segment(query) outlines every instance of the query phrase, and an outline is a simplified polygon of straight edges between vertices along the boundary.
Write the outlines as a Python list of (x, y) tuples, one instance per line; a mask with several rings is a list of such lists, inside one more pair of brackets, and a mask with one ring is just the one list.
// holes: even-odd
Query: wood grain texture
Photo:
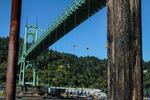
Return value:
[(142, 100), (143, 95), (142, 78), (142, 45), (141, 20), (141, 4), (140, 0), (110, 0), (107, 4), (108, 12), (107, 16), (108, 16), (107, 40), (108, 44), (108, 83), (109, 99), (112, 100)]

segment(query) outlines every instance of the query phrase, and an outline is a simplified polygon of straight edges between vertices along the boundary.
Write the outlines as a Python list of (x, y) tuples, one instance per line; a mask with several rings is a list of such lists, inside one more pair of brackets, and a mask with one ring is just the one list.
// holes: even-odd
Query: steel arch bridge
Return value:
[[(34, 86), (38, 85), (38, 76), (35, 71), (37, 70), (36, 66), (33, 66), (32, 61), (32, 59), (34, 59), (39, 55), (46, 49), (61, 38), (65, 35), (70, 31), (75, 28), (87, 19), (106, 6), (106, 1), (104, 0), (74, 0), (68, 8), (60, 15), (56, 21), (49, 26), (47, 30), (43, 33), (42, 37), (38, 38), (37, 39), (37, 34), (38, 26), (30, 26), (26, 25), (25, 28), (25, 33), (24, 40), (23, 49), (20, 55), (22, 56), (19, 59), (18, 64), (20, 65), (19, 84), (23, 86), (26, 84), (30, 84)], [(30, 63), (31, 68), (32, 66), (33, 72), (33, 81), (31, 82), (25, 82), (24, 75), (25, 77), (25, 70)], [(33, 38), (33, 42), (31, 46), (27, 49), (27, 40), (29, 36), (32, 36)]]

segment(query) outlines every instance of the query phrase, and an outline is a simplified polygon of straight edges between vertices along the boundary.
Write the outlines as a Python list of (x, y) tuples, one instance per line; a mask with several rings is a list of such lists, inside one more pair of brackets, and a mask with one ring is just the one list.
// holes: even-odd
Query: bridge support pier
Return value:
[(25, 76), (24, 78), (25, 75), (25, 62), (21, 62), (20, 68), (19, 79), (19, 85), (25, 86), (24, 85)]
[(109, 0), (107, 4), (108, 6), (108, 32), (107, 36), (108, 46), (108, 82), (109, 100), (143, 100), (143, 90), (142, 69), (142, 42), (141, 21), (141, 0)]
[[(35, 65), (34, 66), (33, 62), (31, 62), (27, 61), (26, 55), (27, 51), (28, 44), (29, 46), (27, 39), (28, 41), (29, 36), (32, 36), (33, 40), (32, 38), (32, 43), (36, 42), (37, 38), (38, 24), (35, 26), (28, 26), (28, 25), (26, 22), (25, 31), (24, 40), (22, 54), (19, 62), (20, 68), (19, 81), (19, 85), (23, 86), (26, 85), (38, 86), (38, 78), (37, 69)], [(31, 82), (27, 82), (25, 81), (25, 77), (26, 73), (25, 73), (28, 68), (30, 68), (32, 71), (32, 76), (33, 74), (32, 79), (32, 81)]]
[[(34, 68), (36, 67), (32, 64), (28, 62), (22, 61), (24, 62), (21, 62), (20, 68), (19, 81), (19, 85), (23, 86), (27, 85), (38, 86), (38, 77), (37, 68)], [(29, 67), (32, 71), (32, 81), (29, 82), (25, 80), (25, 77), (26, 71)]]

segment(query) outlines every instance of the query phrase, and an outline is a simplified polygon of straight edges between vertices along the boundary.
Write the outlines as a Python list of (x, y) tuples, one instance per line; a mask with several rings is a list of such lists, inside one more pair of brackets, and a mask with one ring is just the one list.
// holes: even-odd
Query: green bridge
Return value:
[[(105, 0), (74, 0), (71, 4), (58, 18), (55, 22), (50, 25), (40, 38), (37, 37), (38, 26), (30, 26), (26, 25), (25, 28), (24, 42), (22, 51), (20, 55), (21, 55), (19, 59), (18, 64), (20, 67), (19, 81), (19, 85), (23, 86), (29, 84), (33, 86), (38, 86), (38, 73), (37, 75), (38, 68), (35, 62), (34, 64), (32, 61), (34, 59), (50, 46), (65, 35), (70, 31), (77, 27), (79, 25), (87, 19), (106, 6), (106, 4)], [(26, 68), (30, 68), (32, 69), (33, 77), (33, 81), (31, 82), (26, 82), (25, 79), (25, 73), (26, 75), (25, 69), (28, 69)], [(33, 40), (33, 41), (32, 45), (28, 48), (27, 47), (27, 41), (29, 36), (32, 36)]]

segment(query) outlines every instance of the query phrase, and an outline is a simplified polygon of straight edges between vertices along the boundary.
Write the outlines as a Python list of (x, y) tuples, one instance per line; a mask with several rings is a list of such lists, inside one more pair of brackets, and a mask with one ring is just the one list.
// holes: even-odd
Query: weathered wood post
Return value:
[(131, 29), (132, 37), (133, 55), (132, 53), (134, 61), (133, 63), (132, 74), (132, 80), (133, 84), (132, 89), (132, 100), (142, 100), (143, 98), (143, 80), (142, 75), (143, 77), (142, 68), (142, 30), (141, 26), (142, 28), (141, 19), (141, 0), (130, 0), (130, 4), (131, 16)]
[(108, 0), (107, 4), (108, 8), (108, 32), (107, 36), (108, 46), (108, 83), (109, 99), (112, 100), (142, 100), (143, 95), (142, 80), (142, 45), (141, 40), (142, 42), (141, 27), (141, 1), (139, 0)]

